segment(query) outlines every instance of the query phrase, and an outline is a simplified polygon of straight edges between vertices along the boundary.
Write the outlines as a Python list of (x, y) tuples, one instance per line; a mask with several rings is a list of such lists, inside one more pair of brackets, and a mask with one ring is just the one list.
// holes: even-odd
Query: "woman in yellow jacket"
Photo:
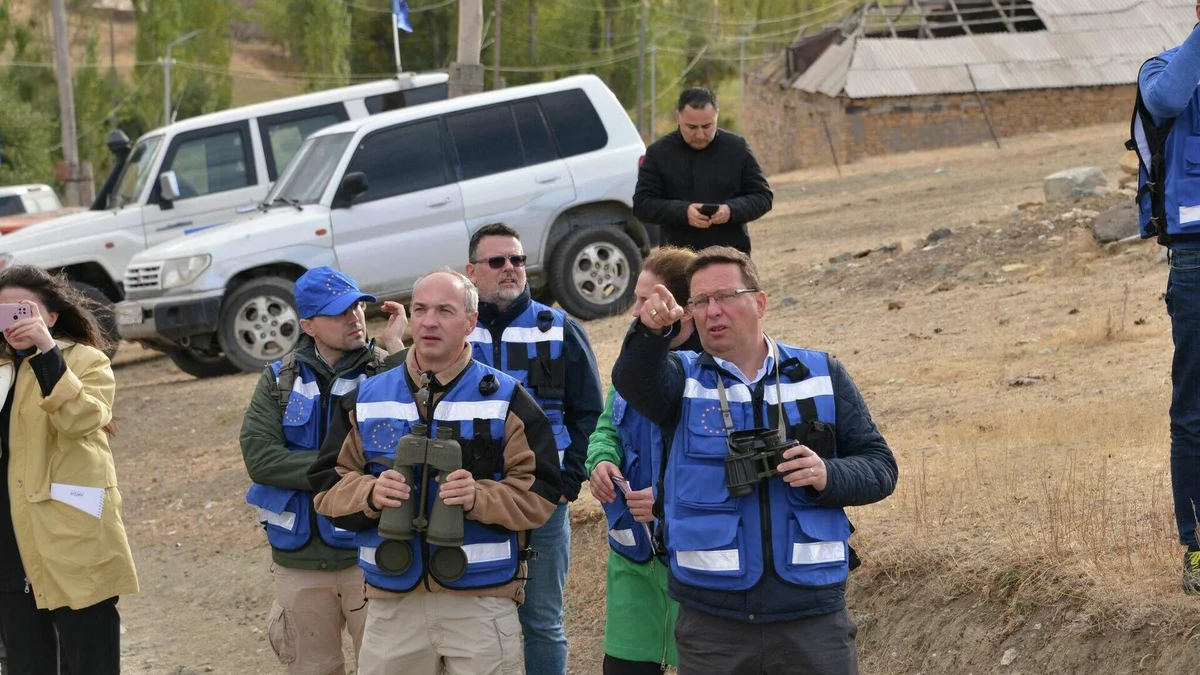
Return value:
[(120, 671), (118, 596), (138, 592), (136, 575), (120, 512), (121, 505), (108, 438), (113, 433), (112, 406), (116, 386), (109, 360), (100, 349), (105, 342), (88, 307), (91, 303), (74, 292), (64, 281), (32, 266), (13, 266), (0, 272), (0, 325), (18, 316), (3, 332), (0, 344), (0, 466), (0, 507), (9, 517), (0, 517), (0, 631), (12, 675), (50, 675), (57, 672), (58, 655), (72, 674), (114, 675)]

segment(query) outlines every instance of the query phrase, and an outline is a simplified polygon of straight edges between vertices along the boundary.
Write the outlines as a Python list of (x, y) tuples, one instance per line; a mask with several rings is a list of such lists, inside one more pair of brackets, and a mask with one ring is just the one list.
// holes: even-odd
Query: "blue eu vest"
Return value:
[[(270, 544), (273, 548), (284, 551), (298, 550), (309, 543), (314, 527), (324, 543), (336, 548), (355, 549), (354, 533), (334, 526), (330, 518), (315, 513), (312, 503), (313, 492), (253, 483), (246, 496), (247, 503), (257, 507)], [(366, 379), (365, 366), (333, 380), (329, 392), (330, 400), (322, 411), (322, 395), (316, 375), (306, 363), (295, 360), (296, 374), (282, 421), (286, 447), (293, 451), (317, 451), (329, 424), (329, 417), (335, 407), (333, 401), (353, 391)], [(282, 362), (278, 361), (270, 365), (278, 384)]]
[[(1165, 233), (1154, 231), (1150, 224), (1154, 211), (1147, 169), (1152, 153), (1147, 135), (1154, 131), (1146, 129), (1140, 117), (1135, 112), (1132, 131), (1133, 145), (1142, 161), (1139, 171), (1139, 224), (1143, 238), (1158, 236), (1161, 244), (1168, 245), (1187, 241), (1195, 246), (1200, 237), (1200, 88), (1198, 86), (1185, 110), (1175, 119), (1163, 146), (1162, 217), (1165, 222)], [(1153, 60), (1169, 62), (1178, 50), (1178, 46), (1161, 54)]]
[[(627, 479), (631, 492), (652, 487), (656, 474), (652, 458), (661, 457), (662, 436), (660, 428), (629, 406), (624, 398), (618, 393), (613, 397), (612, 422), (617, 432), (622, 458), (621, 473)], [(635, 521), (622, 495), (621, 489), (617, 487), (618, 498), (612, 503), (602, 504), (608, 520), (610, 548), (636, 563), (648, 562), (654, 553), (646, 533), (647, 527), (653, 532), (654, 523), (643, 524)]]
[[(463, 467), (471, 470), (476, 480), (499, 480), (503, 478), (503, 454), (506, 418), (517, 380), (475, 361), (471, 361), (452, 388), (434, 406), (428, 436), (435, 437), (439, 426), (448, 425), (463, 449)], [(398, 441), (421, 419), (409, 385), (406, 368), (400, 367), (371, 378), (359, 387), (356, 415), (368, 472), (376, 476), (393, 466)], [(459, 580), (441, 585), (453, 589), (470, 589), (506, 585), (516, 577), (519, 565), (519, 546), (517, 534), (494, 525), (485, 525), (468, 518), (464, 522), (464, 550), (468, 562), (466, 572)], [(356, 532), (360, 566), (368, 583), (381, 589), (397, 592), (410, 592), (425, 578), (429, 557), (436, 548), (417, 535), (410, 542), (413, 563), (406, 572), (392, 576), (384, 572), (375, 564), (375, 550), (384, 541), (375, 528)], [(426, 482), (419, 467), (415, 472), (411, 499), (425, 499), (429, 510), (437, 498), (435, 476)], [(481, 381), (491, 376), (498, 388), (482, 387), (487, 393), (481, 393)]]
[(522, 382), (535, 399), (550, 421), (557, 447), (561, 471), (566, 448), (572, 443), (564, 421), (563, 407), (565, 375), (565, 364), (563, 352), (565, 313), (531, 300), (528, 305), (504, 330), (499, 343), (494, 343), (492, 335), (485, 327), (479, 325), (468, 337), (476, 360), (506, 373)]
[[(844, 583), (849, 570), (849, 521), (842, 509), (813, 505), (804, 488), (791, 488), (778, 476), (757, 483), (753, 493), (734, 499), (725, 485), (724, 462), (729, 453), (716, 379), (723, 378), (735, 431), (759, 427), (777, 428), (778, 376), (788, 439), (805, 436), (813, 428), (823, 428), (832, 434), (836, 410), (826, 354), (779, 344), (775, 373), (767, 373), (753, 389), (719, 370), (711, 356), (693, 353), (678, 353), (687, 377), (680, 418), (667, 461), (664, 486), (665, 540), (670, 556), (670, 571), (675, 581), (695, 588), (722, 591), (745, 591), (755, 586), (765, 575), (773, 575), (790, 585), (811, 588)], [(817, 452), (833, 456), (832, 435), (828, 446)]]

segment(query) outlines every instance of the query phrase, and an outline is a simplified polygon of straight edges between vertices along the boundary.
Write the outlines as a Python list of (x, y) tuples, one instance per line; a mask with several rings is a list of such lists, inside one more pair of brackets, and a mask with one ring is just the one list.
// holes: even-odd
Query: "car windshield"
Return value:
[(319, 201), (337, 167), (339, 160), (353, 136), (352, 132), (311, 137), (305, 141), (288, 164), (266, 200), (267, 206), (278, 200), (284, 202), (298, 204), (313, 204)]
[(144, 189), (152, 168), (156, 160), (156, 155), (162, 140), (162, 136), (154, 136), (142, 140), (132, 151), (127, 160), (121, 176), (115, 196), (116, 202), (110, 205), (120, 208), (135, 203)]

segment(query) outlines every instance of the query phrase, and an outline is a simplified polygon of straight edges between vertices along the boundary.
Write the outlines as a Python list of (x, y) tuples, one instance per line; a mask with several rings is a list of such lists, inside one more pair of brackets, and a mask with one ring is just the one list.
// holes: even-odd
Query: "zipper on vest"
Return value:
[[(660, 672), (666, 672), (670, 637), (668, 629), (670, 616), (669, 597), (666, 590), (659, 587), (664, 599), (663, 630), (663, 643), (662, 652), (660, 660)], [(651, 566), (651, 579), (657, 587), (657, 572), (655, 566), (658, 562), (653, 553), (653, 545), (650, 562)]]
[(31, 586), (30, 582), (27, 577), (25, 577), (24, 582), (24, 591), (25, 595), (30, 593)]

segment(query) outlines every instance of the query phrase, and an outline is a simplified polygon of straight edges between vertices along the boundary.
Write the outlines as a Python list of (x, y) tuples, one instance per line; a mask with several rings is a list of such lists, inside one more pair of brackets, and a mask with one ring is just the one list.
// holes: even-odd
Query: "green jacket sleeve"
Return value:
[(603, 413), (599, 416), (594, 432), (589, 436), (588, 453), (585, 468), (589, 476), (598, 464), (603, 461), (608, 461), (620, 467), (623, 461), (623, 454), (620, 447), (617, 431), (612, 422), (612, 417), (615, 389), (610, 385), (606, 398)]
[(258, 384), (244, 418), (240, 436), (240, 443), (245, 464), (251, 480), (257, 483), (291, 489), (308, 491), (312, 489), (307, 477), (307, 471), (316, 458), (317, 451), (293, 451), (286, 447), (282, 424), (282, 413), (279, 406), (278, 391), (273, 374), (268, 367)]

